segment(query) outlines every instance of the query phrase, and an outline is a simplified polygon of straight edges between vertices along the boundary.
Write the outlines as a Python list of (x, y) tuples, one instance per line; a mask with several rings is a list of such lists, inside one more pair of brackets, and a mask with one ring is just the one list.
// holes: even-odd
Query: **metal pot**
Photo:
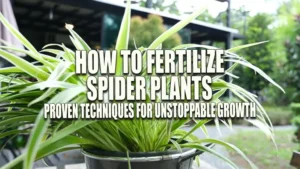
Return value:
[(182, 149), (182, 152), (176, 151), (155, 152), (139, 153), (129, 153), (129, 159), (126, 153), (122, 152), (111, 152), (103, 151), (96, 149), (85, 149), (81, 151), (84, 154), (87, 167), (87, 169), (129, 169), (128, 164), (130, 160), (131, 169), (190, 169), (192, 165), (195, 156), (202, 154), (203, 152), (199, 151), (195, 149)]

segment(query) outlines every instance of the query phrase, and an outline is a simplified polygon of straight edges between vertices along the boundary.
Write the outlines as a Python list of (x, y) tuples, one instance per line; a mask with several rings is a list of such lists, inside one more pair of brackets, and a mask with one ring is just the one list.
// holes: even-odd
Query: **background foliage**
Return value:
[[(145, 19), (139, 16), (135, 16), (131, 18), (130, 38), (129, 43), (129, 49), (136, 49), (135, 44), (139, 47), (143, 46), (144, 47), (150, 46), (151, 43), (160, 35), (167, 30), (163, 22), (163, 21), (162, 17), (155, 15), (150, 14), (147, 19)], [(181, 44), (181, 38), (178, 33), (176, 33), (168, 38), (162, 45), (163, 48), (168, 49), (172, 48)]]
[[(258, 14), (251, 18), (248, 24), (248, 28), (245, 34), (245, 38), (244, 43), (246, 44), (250, 43), (263, 41), (268, 40), (272, 40), (273, 31), (268, 29), (271, 24), (273, 20), (271, 16), (267, 14)], [(251, 63), (255, 65), (259, 65), (262, 70), (268, 74), (273, 73), (274, 63), (274, 59), (271, 54), (270, 42), (262, 45), (256, 46), (250, 49), (246, 49), (240, 52), (241, 56), (242, 56)], [(256, 75), (254, 71), (244, 67), (239, 67), (236, 72), (236, 75), (240, 77), (236, 82), (248, 90), (257, 93), (269, 84), (266, 81)]]
[[(178, 9), (176, 4), (176, 0), (173, 1), (169, 4), (165, 4), (165, 0), (153, 0), (152, 2), (152, 6), (155, 10), (162, 11), (167, 11), (169, 13), (178, 15), (180, 14), (179, 9)], [(145, 7), (146, 7), (146, 1), (148, 0), (141, 0), (140, 2), (140, 6)]]

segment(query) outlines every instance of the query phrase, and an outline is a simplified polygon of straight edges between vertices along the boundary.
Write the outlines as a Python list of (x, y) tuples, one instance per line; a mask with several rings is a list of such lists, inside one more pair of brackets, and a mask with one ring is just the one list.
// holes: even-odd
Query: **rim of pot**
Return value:
[[(146, 155), (145, 156), (135, 157), (131, 157), (113, 156), (107, 156), (94, 154), (87, 151), (83, 149), (81, 149), (81, 152), (87, 157), (99, 160), (116, 161), (121, 161), (128, 162), (128, 160), (132, 161), (133, 162), (155, 161), (161, 161), (166, 160), (177, 159), (181, 157), (185, 157), (191, 155), (195, 153), (196, 149), (182, 149), (182, 152), (176, 151), (155, 152), (148, 152), (150, 153), (145, 152), (140, 154), (144, 154)], [(116, 152), (110, 152), (113, 153), (118, 153)], [(146, 154), (148, 155), (147, 157)]]

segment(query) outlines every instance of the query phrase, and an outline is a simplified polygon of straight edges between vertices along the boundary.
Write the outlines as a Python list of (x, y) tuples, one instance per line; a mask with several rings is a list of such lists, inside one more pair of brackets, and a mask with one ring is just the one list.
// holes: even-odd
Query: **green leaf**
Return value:
[(121, 55), (120, 52), (122, 50), (128, 49), (128, 45), (130, 32), (130, 22), (131, 12), (130, 5), (131, 1), (129, 0), (127, 2), (127, 6), (124, 13), (121, 25), (118, 36), (115, 49), (117, 50), (116, 69), (116, 75), (122, 75), (122, 68), (123, 60)]
[[(3, 74), (8, 74), (15, 73), (20, 74), (25, 73), (27, 72), (25, 72), (21, 69), (17, 67), (7, 67), (3, 68), (0, 68), (0, 73)], [(43, 71), (47, 71), (48, 69), (44, 66), (36, 66), (37, 68), (43, 70)]]
[(285, 93), (284, 89), (273, 80), (265, 73), (259, 68), (251, 64), (251, 63), (238, 60), (230, 59), (225, 59), (225, 61), (229, 61), (238, 63), (248, 67), (252, 69), (259, 74), (268, 81), (281, 90)]
[(173, 123), (171, 131), (174, 131), (181, 127), (189, 121), (191, 119), (182, 119), (178, 120)]
[(23, 169), (32, 169), (33, 167), (33, 163), (35, 159), (36, 154), (38, 149), (38, 145), (39, 145), (41, 141), (43, 136), (45, 133), (50, 122), (50, 120), (49, 119), (45, 120), (44, 118), (43, 111), (42, 109), (41, 111), (37, 117), (34, 128), (33, 129), (31, 132), (27, 145), (27, 149), (25, 153), (26, 154), (25, 159), (23, 165)]
[(212, 120), (206, 119), (204, 120), (200, 120), (187, 134), (181, 138), (176, 141), (179, 143), (185, 139), (185, 138), (191, 134), (196, 130), (210, 121)]
[(83, 49), (87, 51), (91, 50), (91, 49), (83, 39), (73, 30), (73, 27), (68, 24), (67, 23), (65, 27), (68, 29), (71, 34), (73, 38), (74, 41), (75, 39), (76, 43), (76, 44), (80, 44)]
[(221, 89), (221, 90), (214, 94), (211, 100), (211, 102), (213, 102), (220, 98), (226, 91), (228, 89)]
[(212, 143), (221, 145), (227, 148), (231, 149), (235, 151), (240, 155), (250, 164), (251, 168), (256, 169), (257, 169), (256, 165), (238, 148), (235, 146), (231, 144), (220, 140), (207, 138), (208, 139), (201, 139), (200, 143), (206, 142), (207, 143)]
[(34, 83), (27, 83), (25, 84), (11, 84), (11, 85), (0, 88), (0, 92), (8, 91), (12, 92), (13, 91), (19, 91), (19, 90), (24, 88), (24, 87), (29, 86)]
[(23, 133), (27, 133), (30, 131), (28, 130), (22, 130), (18, 129), (16, 130), (8, 130), (10, 131), (0, 133), (0, 139), (4, 138), (5, 137), (18, 134)]
[(29, 115), (25, 116), (21, 116), (5, 119), (0, 121), (0, 126), (3, 126), (8, 124), (17, 123), (21, 121), (34, 121), (36, 117), (36, 115)]
[(33, 55), (32, 55), (35, 59), (48, 66), (53, 67), (53, 65), (42, 58), (38, 52), (28, 40), (16, 29), (12, 26), (2, 14), (1, 12), (0, 14), (0, 20), (2, 23), (12, 34), (13, 35), (27, 48), (35, 54)]
[(209, 148), (206, 147), (195, 143), (189, 143), (187, 144), (182, 144), (181, 147), (192, 148), (193, 148), (206, 152), (210, 153), (218, 157), (218, 158), (223, 160), (229, 164), (231, 168), (238, 169), (240, 168), (238, 167), (230, 160), (217, 152), (216, 153), (213, 149)]
[(41, 144), (40, 149), (42, 149), (62, 139), (84, 127), (91, 124), (97, 122), (95, 121), (87, 120), (83, 121), (83, 120), (81, 121), (77, 121), (79, 122), (74, 125), (72, 124), (60, 130), (54, 135), (50, 138), (45, 141)]
[(20, 93), (16, 93), (15, 95), (15, 93), (7, 95), (4, 97), (0, 98), (0, 102), (4, 103), (5, 102), (11, 102), (17, 99), (32, 99), (40, 95), (41, 93), (41, 91), (32, 91), (34, 92)]
[(69, 35), (70, 39), (77, 50), (84, 50), (84, 49), (78, 41), (76, 40), (71, 36), (70, 37)]
[(70, 83), (59, 81), (46, 81), (42, 82), (35, 84), (32, 85), (27, 87), (19, 92), (21, 92), (21, 93), (30, 91), (38, 89), (40, 90), (44, 90), (46, 88), (69, 88), (76, 87), (76, 85)]
[(0, 117), (4, 117), (8, 116), (12, 117), (13, 116), (20, 116), (27, 115), (25, 116), (30, 115), (36, 115), (36, 113), (32, 111), (24, 110), (15, 110), (17, 111), (12, 111), (0, 112)]
[[(39, 146), (44, 135), (50, 122), (50, 120), (49, 119), (45, 120), (44, 118), (43, 109), (42, 109), (39, 114), (36, 120), (35, 125), (31, 133), (29, 140), (27, 144), (27, 150), (25, 153), (25, 159), (23, 163), (23, 168), (26, 169), (31, 169), (37, 153)], [(87, 89), (84, 87), (75, 87), (63, 91), (53, 97), (49, 102), (50, 103), (66, 103), (68, 102), (79, 94), (85, 91)]]
[[(94, 145), (94, 143), (90, 140), (70, 135), (66, 135), (65, 137), (60, 139), (53, 143), (46, 146), (42, 146), (44, 147), (40, 149), (37, 154), (37, 159), (42, 159), (40, 158), (46, 157), (50, 155), (54, 154), (59, 151), (59, 150), (64, 148), (68, 146), (74, 145)], [(79, 146), (77, 147), (80, 148)]]
[(65, 55), (64, 56), (65, 60), (72, 62), (75, 62), (75, 54), (70, 52), (70, 51), (67, 47), (66, 48), (64, 44), (62, 44), (63, 50), (64, 48)]
[(0, 50), (0, 55), (5, 59), (19, 68), (26, 73), (27, 73), (33, 77), (37, 78), (39, 80), (46, 80), (48, 78), (49, 74), (25, 60), (19, 57), (7, 52), (3, 50)]
[(45, 92), (39, 97), (35, 99), (28, 104), (28, 106), (30, 106), (37, 103), (42, 101), (49, 97), (53, 94), (55, 93), (56, 89), (57, 88), (49, 88), (49, 90), (48, 88), (46, 92)]
[(182, 44), (180, 45), (179, 45), (173, 48), (172, 50), (188, 49), (191, 48), (198, 48), (213, 49), (219, 49), (219, 48), (211, 46), (206, 45), (192, 44)]
[(227, 51), (231, 52), (235, 52), (242, 49), (250, 47), (261, 44), (268, 42), (269, 41), (263, 41), (261, 42), (254, 43), (243, 45), (242, 45), (235, 47), (232, 48), (227, 50)]
[(174, 34), (176, 33), (183, 28), (193, 20), (197, 17), (203, 12), (205, 11), (207, 7), (207, 3), (202, 3), (203, 7), (198, 10), (186, 18), (182, 20), (173, 26), (172, 27), (157, 38), (154, 40), (148, 48), (149, 49), (155, 49), (161, 44), (168, 38)]
[(10, 84), (24, 84), (27, 82), (22, 80), (17, 78), (18, 77), (7, 76), (0, 74), (0, 84), (2, 82)]

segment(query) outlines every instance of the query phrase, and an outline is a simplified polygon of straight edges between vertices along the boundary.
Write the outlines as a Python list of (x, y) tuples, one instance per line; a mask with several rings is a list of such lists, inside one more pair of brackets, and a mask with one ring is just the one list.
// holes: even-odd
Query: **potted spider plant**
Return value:
[[(41, 51), (37, 51), (24, 36), (8, 23), (6, 19), (0, 13), (0, 20), (13, 35), (20, 40), (27, 49), (19, 49), (12, 46), (0, 46), (0, 55), (15, 66), (0, 69), (2, 82), (7, 83), (6, 87), (1, 87), (0, 107), (8, 110), (0, 113), (0, 128), (6, 132), (0, 134), (0, 138), (26, 133), (30, 135), (25, 152), (12, 161), (2, 167), (2, 169), (15, 168), (31, 169), (35, 161), (59, 152), (75, 149), (81, 149), (85, 157), (88, 169), (105, 169), (130, 168), (134, 169), (173, 168), (190, 169), (193, 158), (203, 152), (211, 153), (224, 160), (233, 168), (238, 168), (233, 162), (211, 149), (210, 144), (220, 145), (235, 150), (248, 161), (252, 168), (257, 168), (237, 147), (221, 140), (209, 138), (199, 138), (193, 135), (193, 132), (200, 128), (208, 135), (205, 125), (213, 119), (194, 120), (197, 122), (189, 132), (182, 129), (183, 125), (191, 119), (151, 119), (145, 120), (141, 119), (123, 120), (86, 120), (82, 119), (74, 120), (52, 120), (44, 118), (43, 107), (44, 103), (84, 103), (89, 102), (86, 97), (87, 90), (85, 84), (87, 75), (76, 75), (74, 62), (75, 52), (62, 44), (48, 44)], [(260, 43), (256, 43), (233, 48), (226, 51), (225, 62), (235, 62), (225, 73), (216, 75), (213, 79), (212, 88), (214, 92), (212, 102), (220, 102), (223, 94), (228, 90), (245, 102), (253, 102), (257, 105), (258, 119), (248, 119), (247, 121), (260, 128), (268, 136), (273, 139), (272, 125), (266, 113), (254, 95), (231, 82), (227, 82), (223, 80), (224, 75), (235, 76), (231, 73), (237, 65), (241, 64), (252, 69), (276, 86), (283, 89), (278, 85), (261, 70), (234, 53), (234, 52)], [(202, 8), (176, 24), (154, 40), (148, 48), (139, 48), (140, 50), (159, 49), (161, 45), (167, 38), (181, 29), (203, 12), (206, 8)], [(131, 12), (130, 7), (130, 1), (128, 1), (115, 47), (117, 51), (128, 48), (128, 44)], [(70, 31), (70, 38), (77, 50), (92, 50), (88, 45), (68, 24), (66, 28)], [(172, 49), (205, 48), (210, 48), (214, 47), (194, 44), (183, 44)], [(39, 64), (34, 64), (16, 56), (11, 52), (21, 52), (31, 57)], [(7, 130), (12, 126), (29, 126), (20, 130)], [(117, 55), (117, 71), (122, 70), (120, 62), (121, 56)], [(230, 120), (222, 122), (230, 124)], [(214, 122), (218, 125), (218, 118)], [(52, 57), (53, 53), (57, 57)], [(119, 71), (118, 75), (123, 74)]]

